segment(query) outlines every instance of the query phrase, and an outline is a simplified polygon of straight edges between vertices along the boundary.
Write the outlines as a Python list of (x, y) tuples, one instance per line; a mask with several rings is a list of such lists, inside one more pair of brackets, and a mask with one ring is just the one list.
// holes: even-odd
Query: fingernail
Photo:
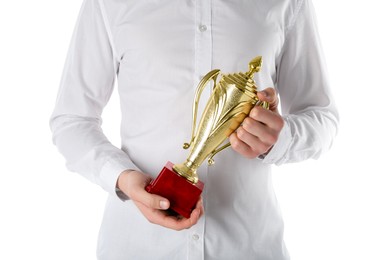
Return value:
[(268, 93), (267, 92), (263, 90), (262, 92), (261, 90), (262, 95), (266, 97), (268, 97)]
[(169, 205), (170, 204), (166, 201), (162, 200), (160, 202), (160, 208), (163, 209), (168, 209)]

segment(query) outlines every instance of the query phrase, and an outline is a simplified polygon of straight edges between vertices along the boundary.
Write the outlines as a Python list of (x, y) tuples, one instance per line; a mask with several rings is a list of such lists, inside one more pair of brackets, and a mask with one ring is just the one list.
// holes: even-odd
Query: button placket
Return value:
[[(195, 33), (195, 78), (201, 80), (212, 68), (212, 38), (211, 31), (212, 33), (211, 20), (211, 2), (208, 0), (195, 0), (196, 9), (195, 14), (195, 21), (194, 25)], [(188, 237), (188, 260), (200, 260), (204, 259), (204, 242), (205, 220), (205, 215), (199, 219), (198, 223), (189, 230)], [(202, 180), (206, 181), (208, 172), (207, 166), (203, 164), (198, 168), (199, 178)], [(199, 107), (204, 107), (206, 104), (209, 96), (204, 92), (199, 101)], [(206, 193), (204, 189), (202, 196), (206, 196)], [(199, 111), (200, 115), (203, 111)]]

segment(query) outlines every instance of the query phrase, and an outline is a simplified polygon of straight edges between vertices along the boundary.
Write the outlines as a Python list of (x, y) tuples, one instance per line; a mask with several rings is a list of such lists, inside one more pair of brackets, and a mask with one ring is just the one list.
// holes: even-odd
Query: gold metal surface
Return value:
[[(221, 70), (211, 70), (199, 83), (196, 92), (193, 105), (193, 111), (192, 132), (190, 142), (183, 145), (184, 150), (190, 148), (190, 153), (185, 163), (173, 165), (173, 170), (193, 183), (198, 183), (197, 169), (206, 158), (209, 157), (208, 161), (209, 165), (214, 163), (213, 157), (219, 152), (230, 146), (230, 142), (221, 146), (230, 135), (238, 128), (249, 113), (252, 108), (257, 104), (269, 110), (269, 103), (258, 100), (257, 93), (257, 88), (253, 79), (254, 73), (261, 71), (262, 61), (262, 57), (255, 57), (249, 64), (249, 71), (245, 73), (221, 74), (221, 78), (217, 84), (217, 78)], [(212, 79), (214, 84), (213, 92), (207, 103), (197, 128), (196, 125), (199, 100), (204, 89)]]

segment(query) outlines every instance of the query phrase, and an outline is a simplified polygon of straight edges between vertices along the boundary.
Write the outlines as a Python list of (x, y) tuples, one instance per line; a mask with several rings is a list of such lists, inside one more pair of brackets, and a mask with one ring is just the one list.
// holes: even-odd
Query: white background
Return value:
[[(320, 31), (334, 92), (341, 116), (340, 130), (333, 149), (319, 160), (276, 167), (274, 175), (275, 187), (285, 219), (286, 242), (293, 260), (374, 260), (390, 259), (390, 169), (389, 164), (390, 128), (388, 123), (390, 96), (390, 17), (388, 1), (380, 0), (363, 1), (357, 0), (313, 0), (316, 7)], [(65, 170), (64, 161), (51, 142), (48, 120), (53, 107), (70, 39), (82, 0), (55, 1), (51, 0), (20, 1), (0, 1), (0, 202), (0, 259), (94, 259), (96, 241), (106, 195), (101, 189), (74, 173)], [(104, 114), (104, 129), (114, 144), (119, 144), (117, 98), (115, 94)]]

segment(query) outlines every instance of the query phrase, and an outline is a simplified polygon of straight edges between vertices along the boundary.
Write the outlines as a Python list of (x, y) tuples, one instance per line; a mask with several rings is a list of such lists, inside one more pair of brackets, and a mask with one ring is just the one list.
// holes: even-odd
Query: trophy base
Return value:
[(202, 193), (204, 186), (203, 182), (199, 181), (195, 184), (188, 181), (182, 177), (173, 170), (173, 163), (167, 161), (167, 163), (160, 173), (145, 189), (150, 193), (159, 195), (166, 198), (170, 201), (170, 209), (181, 215), (186, 218), (189, 218), (192, 211), (195, 207), (201, 193)]

